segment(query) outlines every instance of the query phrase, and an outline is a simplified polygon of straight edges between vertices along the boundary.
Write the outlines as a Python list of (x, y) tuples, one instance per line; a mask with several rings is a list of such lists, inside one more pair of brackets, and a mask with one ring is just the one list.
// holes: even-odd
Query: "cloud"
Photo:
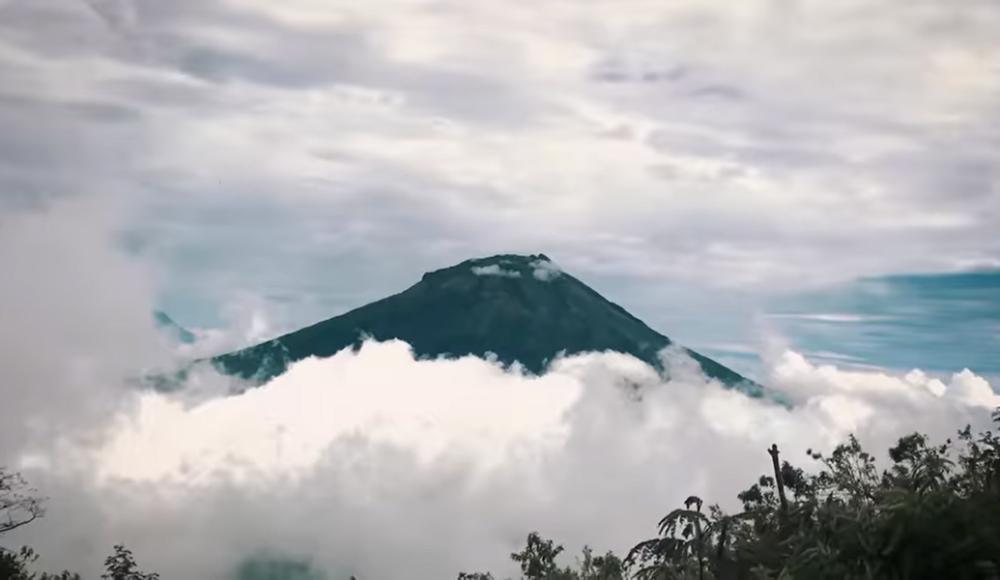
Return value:
[(521, 277), (520, 271), (503, 269), (498, 263), (485, 266), (475, 266), (471, 268), (472, 272), (476, 275), (481, 276), (496, 276), (513, 278), (517, 278)]
[(770, 318), (789, 319), (807, 321), (831, 323), (853, 323), (889, 321), (896, 320), (890, 316), (868, 316), (845, 313), (807, 313), (799, 314), (777, 313), (766, 315)]
[(555, 263), (547, 259), (539, 259), (532, 262), (530, 265), (533, 269), (533, 276), (537, 279), (543, 281), (549, 281), (561, 275), (563, 271)]
[(818, 292), (783, 297), (772, 301), (771, 309), (777, 314), (768, 314), (765, 320), (776, 325), (783, 333), (796, 337), (796, 346), (807, 351), (835, 351), (884, 367), (902, 369), (918, 366), (930, 371), (955, 371), (968, 367), (978, 373), (995, 373), (1000, 367), (1000, 361), (991, 354), (1000, 348), (1000, 335), (996, 332), (1000, 319), (1000, 304), (996, 299), (1000, 278), (996, 271), (987, 270), (870, 278)]
[[(474, 256), (545, 248), (570, 271), (628, 295), (643, 314), (665, 308), (700, 325), (735, 325), (730, 309), (753, 290), (782, 291), (886, 271), (947, 269), (971, 257), (986, 264), (997, 259), (998, 11), (995, 2), (849, 4), (748, 2), (735, 9), (692, 0), (665, 5), (546, 1), (546, 10), (500, 2), (374, 2), (353, 6), (309, 0), (285, 2), (7, 0), (0, 9), (0, 258), (8, 277), (2, 287), (0, 460), (22, 464), (52, 501), (49, 517), (23, 534), (54, 565), (93, 574), (110, 543), (125, 540), (149, 566), (172, 578), (225, 578), (244, 558), (264, 550), (310, 558), (334, 576), (441, 578), (463, 569), (506, 569), (505, 555), (533, 528), (577, 548), (584, 543), (623, 550), (691, 492), (722, 503), (769, 466), (762, 450), (775, 441), (791, 461), (804, 460), (804, 448), (827, 449), (853, 430), (875, 451), (914, 428), (942, 438), (968, 421), (982, 427), (996, 396), (986, 380), (966, 371), (945, 380), (917, 372), (848, 371), (783, 351), (767, 362), (768, 381), (798, 403), (791, 409), (751, 400), (688, 374), (668, 384), (628, 358), (607, 354), (568, 358), (537, 379), (481, 361), (414, 361), (401, 344), (369, 344), (361, 352), (302, 362), (263, 388), (228, 399), (214, 399), (211, 376), (196, 397), (136, 394), (126, 379), (138, 369), (169, 363), (149, 316), (159, 301), (183, 305), (196, 327), (236, 296), (291, 296), (303, 323), (387, 295), (432, 269)], [(161, 270), (149, 271), (123, 255), (118, 235)], [(240, 341), (286, 327), (281, 321), (244, 327)], [(836, 82), (816, 84), (817, 69)]]
[[(271, 3), (15, 0), (0, 7), (0, 116), (7, 130), (0, 139), (0, 185), (5, 203), (18, 205), (112, 187), (148, 206), (132, 225), (147, 251), (170, 270), (168, 294), (205, 296), (193, 310), (210, 310), (247, 285), (321, 301), (346, 279), (378, 279), (356, 293), (375, 298), (430, 269), (474, 256), (545, 248), (569, 270), (584, 276), (609, 275), (633, 283), (774, 291), (894, 271), (935, 271), (971, 258), (994, 261), (1000, 254), (991, 225), (996, 222), (998, 58), (994, 32), (1000, 16), (995, 3), (838, 5), (806, 0), (778, 12), (770, 2), (748, 2), (735, 10), (693, 0), (624, 10), (615, 2), (546, 2), (549, 18), (539, 22), (534, 9), (499, 2), (426, 4), (388, 0), (358, 6), (300, 1)], [(195, 217), (210, 209), (242, 217), (225, 228)], [(328, 268), (338, 237), (351, 241), (338, 251), (365, 256)], [(839, 80), (831, 86), (815, 85), (816, 69)], [(324, 217), (300, 229), (301, 212)], [(281, 239), (255, 242), (273, 229)]]
[(999, 398), (983, 379), (965, 371), (943, 381), (915, 372), (902, 376), (873, 372), (846, 372), (829, 365), (818, 366), (788, 350), (769, 366), (773, 384), (796, 402), (792, 408), (746, 397), (705, 379), (689, 361), (672, 359), (672, 380), (664, 383), (653, 369), (625, 354), (596, 353), (558, 359), (543, 376), (529, 376), (482, 359), (416, 360), (404, 342), (366, 342), (359, 351), (301, 361), (270, 383), (237, 396), (212, 399), (193, 405), (170, 395), (151, 393), (113, 419), (112, 435), (95, 447), (61, 448), (48, 468), (28, 471), (52, 498), (50, 516), (23, 536), (47, 556), (47, 564), (94, 570), (94, 554), (105, 544), (125, 538), (148, 566), (170, 577), (227, 578), (244, 560), (267, 553), (308, 561), (334, 578), (346, 576), (440, 578), (473, 568), (512, 573), (506, 557), (532, 528), (560, 539), (573, 551), (585, 544), (622, 551), (653, 528), (656, 519), (693, 493), (733, 508), (736, 493), (768, 469), (767, 446), (777, 441), (787, 459), (810, 468), (806, 448), (828, 450), (854, 431), (867, 447), (881, 454), (896, 437), (918, 429), (941, 439), (968, 423), (983, 428)]
[(123, 208), (103, 197), (60, 200), (44, 209), (0, 216), (0, 262), (7, 274), (0, 295), (5, 314), (0, 339), (0, 365), (3, 369), (2, 404), (0, 408), (0, 464), (15, 451), (36, 448), (43, 451), (80, 436), (92, 436), (91, 429), (103, 426), (107, 416), (129, 400), (124, 378), (170, 360), (170, 351), (154, 325), (151, 302), (153, 271), (123, 255), (108, 234), (120, 220)]

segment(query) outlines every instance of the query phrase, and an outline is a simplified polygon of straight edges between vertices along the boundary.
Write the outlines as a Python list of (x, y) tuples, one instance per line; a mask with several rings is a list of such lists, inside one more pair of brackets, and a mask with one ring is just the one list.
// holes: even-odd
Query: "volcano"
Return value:
[[(326, 357), (346, 348), (356, 348), (367, 338), (382, 340), (399, 339), (409, 343), (418, 357), (432, 358), (469, 356), (492, 357), (505, 364), (519, 363), (526, 370), (539, 375), (556, 356), (585, 352), (613, 351), (630, 354), (666, 373), (660, 352), (675, 343), (571, 275), (561, 270), (544, 254), (530, 255), (502, 255), (468, 260), (457, 265), (424, 274), (421, 280), (402, 292), (263, 343), (210, 359), (218, 371), (254, 382), (263, 382), (284, 372), (291, 363), (311, 356)], [(760, 397), (762, 387), (723, 365), (690, 349), (684, 349), (701, 367), (705, 374), (729, 386)]]

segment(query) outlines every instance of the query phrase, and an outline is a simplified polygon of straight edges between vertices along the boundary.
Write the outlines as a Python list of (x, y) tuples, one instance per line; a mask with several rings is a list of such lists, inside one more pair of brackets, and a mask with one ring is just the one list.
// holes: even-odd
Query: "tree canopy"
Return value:
[[(771, 455), (773, 469), (737, 496), (743, 509), (732, 515), (694, 495), (658, 521), (657, 536), (638, 542), (622, 560), (610, 552), (597, 561), (587, 549), (575, 568), (556, 565), (562, 547), (533, 533), (528, 536), (526, 548), (512, 555), (527, 580), (635, 579), (640, 580), (716, 580), (871, 579), (908, 580), (967, 579), (1000, 580), (1000, 437), (990, 430), (975, 434), (968, 426), (943, 443), (931, 445), (926, 436), (916, 433), (903, 437), (888, 452), (888, 466), (880, 471), (873, 456), (852, 436), (828, 454), (809, 451), (809, 459), (818, 463), (819, 469), (813, 474), (780, 459), (776, 444), (766, 451)], [(460, 578), (484, 580), (493, 576), (464, 574)], [(1000, 410), (993, 419), (1000, 424)]]

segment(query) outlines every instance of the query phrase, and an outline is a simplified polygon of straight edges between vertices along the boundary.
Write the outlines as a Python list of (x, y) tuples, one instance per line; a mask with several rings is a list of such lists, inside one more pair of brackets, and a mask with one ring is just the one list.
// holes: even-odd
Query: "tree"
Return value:
[[(527, 579), (556, 579), (723, 580), (866, 579), (915, 580), (947, 578), (975, 580), (1000, 580), (1000, 436), (988, 430), (974, 435), (969, 427), (958, 432), (957, 444), (950, 440), (934, 446), (919, 432), (903, 437), (887, 452), (888, 466), (880, 471), (875, 456), (864, 450), (853, 435), (827, 455), (808, 451), (808, 456), (819, 465), (815, 474), (781, 461), (776, 444), (769, 447), (771, 470), (738, 496), (743, 510), (729, 515), (714, 504), (705, 513), (703, 500), (693, 495), (659, 521), (657, 537), (637, 543), (624, 562), (616, 560), (611, 575), (604, 575), (588, 548), (578, 570), (560, 569), (554, 562), (562, 547), (532, 534), (525, 549), (511, 556), (520, 563)], [(1000, 410), (993, 419), (1000, 424)]]
[(602, 556), (594, 556), (592, 551), (588, 546), (584, 546), (583, 551), (583, 557), (577, 577), (581, 580), (625, 580), (627, 573), (627, 569), (623, 560), (610, 551)]
[[(14, 530), (33, 522), (44, 515), (43, 501), (20, 474), (0, 468), (0, 535)], [(29, 566), (39, 558), (31, 547), (22, 547), (18, 550), (10, 550), (0, 546), (0, 580), (80, 580), (80, 575), (66, 571), (54, 574), (30, 572)], [(155, 573), (145, 573), (138, 571), (132, 553), (122, 545), (115, 545), (113, 554), (106, 559), (105, 564), (107, 572), (101, 577), (106, 580), (159, 580), (159, 575)]]
[[(0, 468), (0, 535), (7, 533), (33, 522), (44, 515), (43, 503), (36, 490), (30, 487), (21, 474)], [(38, 574), (31, 572), (29, 568), (39, 557), (30, 547), (22, 547), (17, 550), (11, 550), (0, 546), (0, 579), (9, 580), (79, 580), (79, 576), (65, 571), (58, 574)]]
[(106, 573), (100, 577), (105, 580), (159, 580), (159, 575), (156, 573), (144, 573), (139, 570), (134, 558), (132, 552), (123, 545), (119, 544), (114, 546), (114, 554), (108, 556), (105, 561)]
[(543, 539), (537, 532), (531, 532), (528, 536), (525, 548), (520, 552), (512, 553), (510, 557), (514, 561), (519, 563), (524, 577), (528, 580), (547, 580), (560, 570), (555, 562), (556, 557), (565, 549), (560, 545), (555, 545), (552, 540)]
[(10, 472), (0, 467), (0, 535), (31, 523), (44, 514), (42, 501), (37, 495), (37, 491), (30, 487), (21, 475), (15, 472)]
[(35, 574), (29, 570), (29, 565), (37, 561), (37, 555), (30, 547), (23, 547), (16, 551), (0, 549), (0, 579), (7, 580), (81, 580), (79, 575), (66, 571), (56, 574)]
[(0, 548), (0, 579), (21, 580), (27, 580), (33, 577), (28, 570), (28, 565), (35, 561), (37, 557), (31, 549), (23, 546), (20, 550), (16, 551), (8, 550)]
[[(731, 553), (734, 542), (748, 531), (743, 521), (747, 514), (727, 515), (716, 505), (709, 506), (709, 515), (702, 511), (703, 501), (698, 496), (690, 496), (685, 500), (684, 508), (673, 510), (658, 523), (659, 536), (638, 543), (629, 553), (624, 562), (628, 568), (635, 567), (634, 578), (645, 580), (728, 578), (734, 575), (738, 567)], [(766, 494), (771, 501), (772, 508), (774, 503), (772, 494)]]

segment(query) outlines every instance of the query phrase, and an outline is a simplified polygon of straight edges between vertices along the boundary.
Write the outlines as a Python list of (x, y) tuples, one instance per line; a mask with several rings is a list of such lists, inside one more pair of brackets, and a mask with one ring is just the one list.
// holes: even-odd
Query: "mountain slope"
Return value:
[[(329, 356), (347, 347), (357, 345), (366, 335), (381, 340), (397, 338), (409, 342), (417, 355), (426, 357), (494, 354), (498, 360), (508, 364), (518, 360), (529, 372), (540, 373), (557, 354), (612, 350), (631, 354), (661, 369), (660, 351), (673, 342), (575, 278), (559, 270), (545, 255), (501, 255), (488, 258), (469, 260), (455, 266), (428, 273), (418, 283), (400, 293), (258, 345), (211, 359), (221, 372), (261, 382), (282, 373), (289, 363), (311, 356)], [(760, 394), (760, 387), (725, 366), (692, 351), (687, 351), (710, 377), (753, 394)]]
[(153, 313), (154, 325), (172, 339), (183, 344), (190, 344), (195, 342), (197, 338), (195, 334), (179, 325), (165, 313), (156, 309)]

